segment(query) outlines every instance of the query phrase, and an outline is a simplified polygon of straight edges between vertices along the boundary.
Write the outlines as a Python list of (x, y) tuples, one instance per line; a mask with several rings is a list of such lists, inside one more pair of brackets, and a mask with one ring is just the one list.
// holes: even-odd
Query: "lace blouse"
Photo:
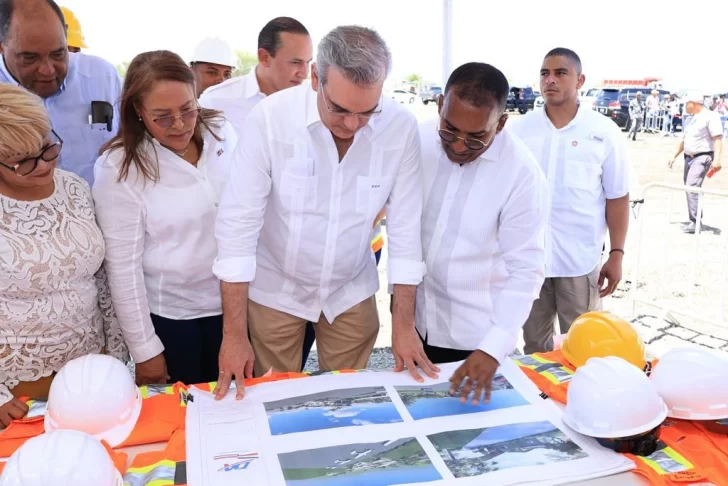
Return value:
[(11, 389), (22, 381), (34, 381), (58, 371), (66, 362), (80, 356), (98, 352), (105, 347), (107, 354), (127, 361), (128, 355), (112, 305), (105, 272), (102, 266), (105, 253), (104, 241), (95, 219), (93, 202), (88, 185), (77, 175), (56, 168), (54, 177), (55, 189), (50, 197), (37, 201), (19, 201), (0, 195), (0, 406), (12, 399)]

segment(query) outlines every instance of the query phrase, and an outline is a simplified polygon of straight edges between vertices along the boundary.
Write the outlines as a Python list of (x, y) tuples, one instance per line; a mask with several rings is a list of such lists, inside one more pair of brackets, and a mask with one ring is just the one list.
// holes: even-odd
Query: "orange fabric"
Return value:
[[(139, 454), (135, 457), (132, 463), (125, 473), (130, 476), (138, 474), (144, 475), (144, 472), (139, 471), (140, 468), (147, 468), (154, 466), (163, 461), (171, 461), (175, 463), (175, 469), (172, 477), (164, 478), (173, 482), (175, 476), (178, 476), (177, 471), (179, 463), (183, 463), (186, 459), (186, 449), (185, 434), (184, 430), (178, 430), (171, 436), (167, 445), (163, 451), (156, 451)], [(163, 484), (172, 484), (182, 486), (186, 486), (186, 482), (183, 483), (172, 482)], [(125, 477), (125, 483), (129, 477)], [(180, 473), (179, 476), (184, 476)]]
[[(568, 370), (572, 375), (576, 368), (571, 365), (560, 350), (544, 353), (537, 353), (519, 358), (514, 358), (515, 362), (528, 377), (535, 383), (538, 388), (550, 398), (563, 404), (567, 401), (568, 386), (570, 379), (557, 383), (552, 382), (541, 373), (545, 372), (559, 370), (566, 376), (564, 370)], [(524, 361), (530, 357), (535, 357), (544, 363), (536, 368), (528, 367)]]
[(101, 443), (104, 447), (112, 460), (116, 469), (120, 472), (123, 477), (126, 471), (126, 466), (128, 459), (128, 453), (115, 451), (104, 441), (101, 441)]
[(44, 425), (44, 416), (27, 419), (14, 420), (4, 430), (0, 431), (0, 457), (9, 457), (13, 453), (29, 439), (45, 432)]
[(175, 431), (181, 428), (184, 429), (186, 411), (183, 401), (183, 395), (187, 388), (184, 384), (178, 382), (172, 385), (173, 394), (162, 393), (143, 399), (141, 412), (134, 428), (128, 438), (121, 444), (117, 448), (168, 441)]
[(699, 421), (693, 422), (698, 429), (710, 440), (713, 445), (721, 451), (728, 456), (728, 434), (722, 434), (714, 432), (709, 430)]
[(663, 486), (684, 486), (695, 483), (706, 483), (718, 486), (728, 486), (728, 457), (721, 451), (714, 448), (712, 443), (693, 422), (668, 419), (663, 425), (660, 432), (660, 445), (657, 452), (646, 458), (625, 454), (629, 458), (634, 461), (637, 467), (633, 472), (649, 479), (652, 484)]

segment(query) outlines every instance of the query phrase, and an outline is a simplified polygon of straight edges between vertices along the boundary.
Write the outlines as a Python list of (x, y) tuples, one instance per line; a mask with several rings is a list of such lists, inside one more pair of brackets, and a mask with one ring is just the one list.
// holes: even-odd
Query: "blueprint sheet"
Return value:
[(385, 371), (327, 375), (260, 384), (247, 388), (243, 401), (234, 400), (234, 389), (223, 400), (215, 401), (210, 393), (196, 390), (187, 410), (187, 473), (189, 486), (253, 485), (258, 486), (375, 486), (414, 484), (432, 486), (443, 485), (556, 485), (610, 475), (634, 468), (631, 461), (570, 430), (561, 420), (561, 411), (549, 400), (542, 400), (538, 390), (509, 359), (498, 369), (490, 402), (476, 406), (449, 396), (449, 378), (460, 363), (442, 365), (439, 377), (418, 385), (408, 374)]

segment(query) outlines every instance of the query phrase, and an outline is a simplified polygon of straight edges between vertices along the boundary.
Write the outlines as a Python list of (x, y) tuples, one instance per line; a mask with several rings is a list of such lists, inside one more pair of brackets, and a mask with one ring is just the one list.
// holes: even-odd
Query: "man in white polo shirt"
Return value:
[[(540, 84), (545, 103), (544, 109), (532, 112), (508, 127), (528, 145), (546, 175), (551, 199), (551, 212), (546, 234), (546, 279), (524, 328), (525, 353), (541, 352), (553, 349), (554, 320), (558, 317), (561, 334), (567, 332), (573, 321), (582, 313), (601, 308), (601, 299), (613, 293), (622, 277), (622, 260), (629, 219), (629, 191), (630, 169), (625, 141), (618, 127), (609, 119), (588, 108), (582, 108), (578, 101), (578, 94), (585, 81), (579, 57), (573, 50), (556, 47), (545, 56), (540, 73)], [(601, 260), (607, 228), (610, 236), (609, 257), (603, 266)]]
[(258, 53), (259, 64), (247, 75), (231, 79), (205, 90), (200, 99), (201, 106), (222, 111), (239, 136), (248, 115), (255, 105), (266, 96), (287, 88), (300, 85), (308, 76), (309, 65), (312, 59), (312, 41), (306, 28), (298, 20), (288, 17), (279, 17), (268, 22), (260, 32), (258, 38)]
[(372, 224), (386, 204), (389, 242), (389, 283), (394, 285), (393, 350), (399, 371), (406, 367), (415, 378), (423, 380), (416, 370), (418, 364), (428, 376), (436, 377), (437, 368), (428, 361), (414, 327), (414, 293), (425, 272), (420, 236), (422, 203), (419, 136), (415, 117), (389, 97), (382, 96), (382, 87), (391, 65), (390, 51), (375, 30), (354, 26), (335, 28), (320, 41), (311, 84), (284, 90), (265, 99), (251, 112), (235, 157), (231, 176), (219, 212), (216, 231), (219, 251), (214, 271), (222, 281), (224, 337), (220, 353), (221, 374), (216, 397), (224, 396), (234, 374), (240, 399), (244, 379), (255, 367), (255, 372), (300, 370), (305, 322), (315, 322), (320, 369), (365, 368), (380, 326), (374, 296), (380, 284), (371, 242)]
[(424, 184), (424, 202), (422, 222), (422, 240), (427, 272), (418, 289), (416, 303), (416, 325), (428, 357), (434, 364), (466, 360), (452, 377), (454, 392), (463, 383), (462, 400), (474, 389), (473, 401), (480, 401), (484, 391), (488, 397), (493, 376), (498, 366), (516, 346), (521, 329), (544, 281), (545, 252), (543, 231), (548, 217), (548, 186), (536, 160), (521, 140), (503, 129), (508, 117), (504, 112), (509, 90), (508, 81), (501, 71), (488, 64), (470, 63), (461, 66), (452, 73), (438, 102), (439, 119), (421, 125), (422, 165)]
[[(687, 94), (685, 110), (691, 117), (684, 127), (684, 136), (675, 155), (668, 163), (670, 170), (679, 155), (684, 152), (684, 183), (689, 186), (696, 187), (701, 187), (711, 168), (715, 173), (722, 168), (721, 161), (723, 137), (720, 115), (704, 106), (705, 100), (704, 95), (698, 91)], [(685, 233), (695, 233), (699, 197), (698, 193), (686, 193), (690, 221), (682, 228)]]

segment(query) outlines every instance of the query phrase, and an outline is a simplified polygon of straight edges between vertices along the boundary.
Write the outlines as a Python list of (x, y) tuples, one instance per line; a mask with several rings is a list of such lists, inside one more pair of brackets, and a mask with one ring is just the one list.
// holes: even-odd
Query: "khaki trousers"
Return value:
[[(375, 299), (373, 295), (337, 317), (332, 324), (322, 314), (315, 326), (319, 368), (322, 372), (343, 369), (362, 369), (366, 367), (379, 331), (379, 320)], [(255, 354), (255, 376), (262, 376), (271, 368), (276, 372), (301, 371), (302, 350), (307, 320), (248, 301), (248, 324), (253, 350)]]
[(554, 322), (557, 317), (561, 334), (567, 333), (574, 319), (587, 312), (601, 309), (601, 301), (599, 295), (598, 280), (601, 264), (586, 276), (546, 278), (542, 287), (539, 297), (534, 303), (530, 314), (523, 327), (525, 344), (524, 354), (553, 351)]

